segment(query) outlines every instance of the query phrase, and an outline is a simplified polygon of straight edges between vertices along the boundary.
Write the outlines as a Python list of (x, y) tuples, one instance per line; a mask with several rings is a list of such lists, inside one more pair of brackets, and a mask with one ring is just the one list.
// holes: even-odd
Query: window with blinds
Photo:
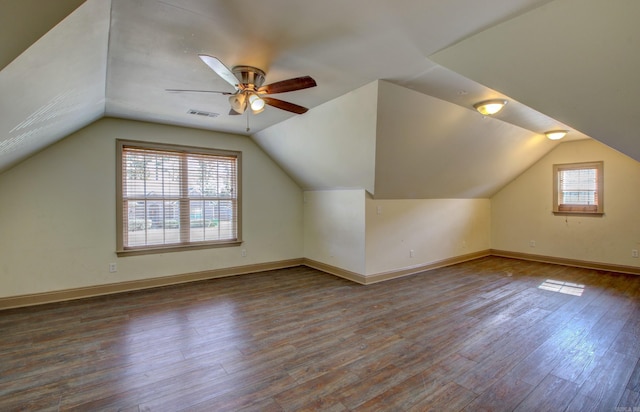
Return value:
[(603, 162), (590, 162), (586, 163), (562, 164), (554, 165), (553, 171), (554, 175), (554, 200), (553, 211), (556, 213), (572, 213), (603, 214)]
[(119, 255), (141, 253), (164, 252), (174, 249), (213, 247), (240, 244), (240, 168), (241, 152), (236, 152), (118, 140), (117, 235), (117, 250)]

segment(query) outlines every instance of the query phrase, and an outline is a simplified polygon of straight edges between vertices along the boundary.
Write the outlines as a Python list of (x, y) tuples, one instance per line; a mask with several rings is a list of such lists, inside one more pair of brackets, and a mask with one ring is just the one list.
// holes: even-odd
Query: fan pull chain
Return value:
[(246, 132), (249, 132), (250, 131), (249, 122), (249, 113), (250, 112), (246, 111), (247, 115), (246, 116), (246, 124), (247, 122)]

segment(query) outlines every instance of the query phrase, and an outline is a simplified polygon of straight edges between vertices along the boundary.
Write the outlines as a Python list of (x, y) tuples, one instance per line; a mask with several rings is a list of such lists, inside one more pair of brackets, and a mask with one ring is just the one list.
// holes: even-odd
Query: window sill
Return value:
[(167, 253), (174, 252), (198, 250), (214, 248), (231, 247), (239, 246), (243, 243), (242, 240), (233, 240), (235, 241), (230, 241), (211, 243), (202, 243), (194, 244), (176, 245), (152, 247), (133, 248), (117, 250), (116, 253), (118, 257), (134, 256), (142, 255)]
[(553, 211), (552, 213), (557, 216), (587, 216), (602, 217), (604, 214), (604, 212), (591, 212), (571, 211)]

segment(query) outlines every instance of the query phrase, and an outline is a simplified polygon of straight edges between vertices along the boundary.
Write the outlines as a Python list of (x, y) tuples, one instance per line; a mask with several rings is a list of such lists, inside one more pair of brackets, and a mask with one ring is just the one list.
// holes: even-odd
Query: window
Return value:
[(196, 248), (236, 245), (241, 242), (240, 229), (240, 174), (241, 152), (236, 152), (118, 140), (117, 193), (117, 255), (153, 253)]
[(603, 214), (603, 162), (590, 162), (588, 163), (560, 164), (553, 166), (554, 184), (554, 196), (553, 213), (569, 214)]

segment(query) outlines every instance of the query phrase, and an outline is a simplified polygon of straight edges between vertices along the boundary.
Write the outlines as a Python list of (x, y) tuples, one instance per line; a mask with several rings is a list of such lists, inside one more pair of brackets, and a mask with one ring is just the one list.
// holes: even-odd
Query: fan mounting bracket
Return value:
[(251, 66), (241, 65), (239, 66), (235, 66), (232, 68), (232, 72), (238, 79), (245, 89), (248, 88), (245, 86), (253, 86), (254, 90), (262, 86), (265, 80), (265, 72), (257, 68)]

